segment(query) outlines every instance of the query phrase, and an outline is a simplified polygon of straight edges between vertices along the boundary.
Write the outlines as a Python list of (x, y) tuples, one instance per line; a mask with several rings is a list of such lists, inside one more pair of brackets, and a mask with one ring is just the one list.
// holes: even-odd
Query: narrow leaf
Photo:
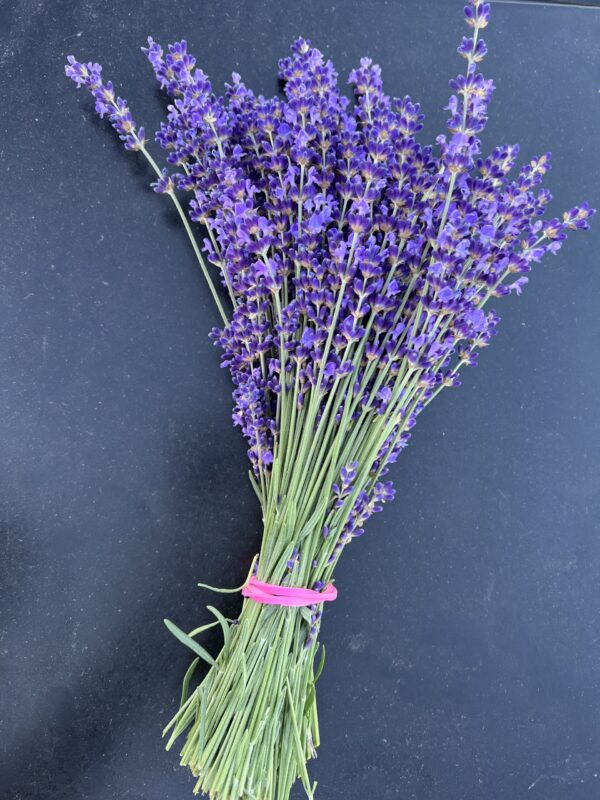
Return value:
[(229, 589), (216, 587), (206, 584), (202, 583), (198, 583), (197, 586), (201, 588), (207, 589), (214, 592), (228, 594), (239, 593), (245, 587), (245, 583), (238, 587)]
[(207, 584), (201, 583), (196, 584), (198, 587), (203, 588), (219, 593), (237, 593), (241, 591), (247, 583), (254, 570), (254, 566), (258, 558), (256, 554), (253, 560), (247, 577), (243, 584), (239, 587), (234, 588), (230, 589), (215, 587)]
[(216, 664), (215, 660), (205, 649), (168, 619), (165, 619), (164, 622), (168, 630), (181, 642), (190, 648), (194, 652), (212, 666)]
[(317, 523), (323, 516), (327, 506), (330, 501), (329, 497), (325, 496), (314, 512), (296, 537), (296, 541), (300, 541), (313, 531)]
[(217, 620), (213, 622), (209, 623), (199, 627), (188, 633), (188, 636), (193, 637), (205, 631), (217, 626), (219, 624)]
[(325, 656), (326, 654), (324, 645), (321, 645), (321, 653), (320, 660), (315, 673), (313, 682), (316, 683), (320, 676), (323, 670), (325, 661)]
[(230, 643), (230, 638), (231, 634), (229, 626), (226, 619), (219, 610), (212, 606), (208, 604), (207, 609), (212, 612), (217, 619), (222, 628), (224, 640), (225, 647), (228, 648)]
[(309, 685), (306, 697), (304, 708), (304, 716), (310, 720), (309, 713), (311, 705), (315, 702), (316, 696), (314, 682)]
[(182, 692), (180, 704), (180, 708), (184, 705), (188, 697), (188, 694), (190, 681), (198, 664), (200, 659), (196, 657), (186, 672), (183, 681), (182, 688)]
[(262, 497), (260, 489), (253, 473), (249, 469), (248, 473), (251, 485), (259, 501), (262, 503)]

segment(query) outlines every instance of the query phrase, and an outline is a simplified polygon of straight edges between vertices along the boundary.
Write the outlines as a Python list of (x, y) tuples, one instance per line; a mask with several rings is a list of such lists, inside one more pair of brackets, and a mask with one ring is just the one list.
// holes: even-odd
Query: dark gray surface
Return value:
[[(92, 114), (89, 96), (76, 92), (62, 73), (65, 54), (101, 61), (147, 128), (155, 129), (164, 107), (139, 48), (149, 33), (163, 43), (184, 36), (218, 87), (235, 68), (262, 92), (276, 92), (276, 61), (299, 33), (313, 38), (345, 74), (366, 53), (382, 64), (388, 91), (421, 99), (430, 137), (444, 127), (447, 80), (463, 66), (454, 51), (462, 32), (460, 2), (224, 2), (99, 3), (63, 1), (5, 3), (0, 10), (7, 27), (1, 46), (2, 120), (0, 369), (2, 666), (0, 797), (13, 800), (172, 800), (191, 796), (191, 783), (173, 753), (164, 753), (159, 732), (175, 708), (188, 655), (161, 625), (165, 615), (188, 628), (208, 618), (203, 606), (214, 599), (194, 587), (197, 580), (238, 586), (259, 543), (259, 514), (246, 478), (245, 446), (230, 424), (230, 385), (206, 334), (217, 319), (183, 234), (162, 198), (147, 190), (148, 172)], [(441, 396), (421, 418), (410, 446), (393, 470), (399, 496), (344, 556), (337, 574), (340, 598), (325, 614), (322, 637), (329, 654), (320, 686), (322, 748), (312, 771), (323, 799), (475, 800), (593, 800), (600, 797), (600, 497), (599, 484), (600, 224), (575, 238), (557, 257), (538, 267), (524, 296), (497, 303), (503, 320), (499, 335), (460, 389)], [(598, 207), (598, 98), (600, 13), (591, 10), (500, 4), (494, 10), (486, 71), (498, 84), (485, 145), (521, 141), (523, 159), (550, 148), (556, 159), (548, 184), (555, 194), (554, 213), (585, 199)], [(220, 606), (234, 614), (240, 601), (229, 597)], [(364, 584), (367, 600), (358, 602), (358, 584)]]

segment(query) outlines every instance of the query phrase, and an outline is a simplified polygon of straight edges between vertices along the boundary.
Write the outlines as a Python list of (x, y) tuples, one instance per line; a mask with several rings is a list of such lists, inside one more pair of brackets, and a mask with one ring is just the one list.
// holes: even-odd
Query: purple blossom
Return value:
[(87, 88), (96, 100), (95, 108), (100, 117), (108, 116), (113, 127), (128, 150), (138, 150), (143, 148), (146, 142), (143, 126), (138, 129), (125, 100), (115, 96), (113, 84), (109, 81), (105, 85), (102, 81), (102, 68), (99, 64), (93, 63), (84, 64), (76, 61), (71, 54), (67, 59), (65, 70), (66, 75), (74, 81), (78, 88), (83, 87)]
[[(409, 97), (393, 98), (385, 94), (380, 68), (366, 57), (349, 76), (356, 100), (352, 105), (340, 92), (336, 69), (308, 40), (299, 38), (278, 65), (285, 95), (269, 98), (254, 94), (236, 73), (220, 97), (182, 40), (164, 48), (150, 38), (144, 52), (171, 105), (156, 137), (169, 165), (152, 186), (159, 193), (188, 193), (191, 220), (204, 226), (206, 254), (232, 303), (228, 323), (211, 333), (233, 381), (234, 423), (242, 429), (259, 491), (273, 491), (273, 509), (278, 509), (291, 490), (299, 520), (314, 527), (321, 550), (308, 556), (302, 570), (314, 563), (334, 565), (345, 545), (362, 534), (366, 520), (394, 497), (391, 483), (382, 480), (408, 441), (417, 417), (442, 388), (460, 385), (459, 367), (476, 364), (478, 352), (496, 333), (499, 317), (486, 306), (492, 300), (523, 292), (530, 268), (548, 253), (556, 254), (571, 230), (587, 229), (593, 211), (586, 202), (547, 222), (542, 219), (551, 194), (540, 186), (550, 167), (550, 153), (534, 158), (510, 178), (519, 153), (517, 145), (499, 145), (486, 155), (480, 146), (495, 85), (479, 71), (488, 47), (479, 35), (489, 22), (490, 3), (469, 0), (463, 13), (471, 35), (463, 38), (457, 51), (465, 60), (463, 73), (451, 80), (446, 132), (432, 146), (418, 142), (424, 119), (420, 106)], [(97, 63), (81, 63), (69, 56), (65, 74), (92, 93), (99, 116), (107, 116), (127, 149), (146, 151), (143, 133)], [(292, 541), (281, 565), (299, 569), (298, 542)], [(313, 612), (308, 643), (314, 641), (320, 618)]]

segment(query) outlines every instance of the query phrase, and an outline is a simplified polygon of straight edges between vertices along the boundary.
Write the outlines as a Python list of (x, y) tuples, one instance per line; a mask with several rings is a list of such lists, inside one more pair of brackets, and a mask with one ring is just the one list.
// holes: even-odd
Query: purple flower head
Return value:
[(100, 86), (102, 82), (101, 78), (102, 68), (98, 63), (78, 63), (72, 54), (67, 57), (67, 64), (65, 67), (65, 74), (76, 83), (77, 88), (83, 87), (93, 90)]
[[(268, 520), (277, 525), (282, 509), (295, 519), (278, 562), (290, 581), (323, 587), (323, 565), (330, 569), (349, 542), (363, 534), (366, 521), (394, 497), (386, 472), (407, 445), (418, 416), (444, 387), (460, 386), (459, 368), (476, 365), (479, 352), (496, 333), (499, 320), (488, 304), (523, 291), (533, 266), (549, 253), (557, 254), (571, 230), (587, 229), (593, 210), (584, 202), (559, 217), (543, 221), (550, 195), (541, 185), (550, 168), (550, 153), (532, 159), (513, 175), (519, 147), (502, 144), (483, 154), (480, 143), (495, 85), (479, 71), (488, 49), (480, 34), (490, 20), (490, 3), (469, 0), (463, 11), (468, 30), (458, 47), (464, 69), (450, 83), (446, 132), (429, 145), (421, 141), (424, 118), (419, 104), (408, 96), (394, 98), (386, 94), (380, 67), (367, 57), (348, 76), (355, 98), (351, 104), (341, 93), (333, 64), (307, 39), (298, 38), (278, 65), (284, 93), (270, 98), (255, 94), (236, 73), (220, 97), (183, 40), (163, 47), (150, 38), (144, 51), (160, 86), (170, 98), (167, 114), (155, 137), (167, 161), (152, 187), (178, 204), (180, 191), (189, 199), (190, 220), (202, 225), (207, 272), (220, 280), (220, 295), (230, 303), (226, 322), (211, 334), (233, 383), (233, 419), (246, 440), (255, 486)], [(95, 63), (81, 64), (69, 55), (65, 74), (93, 95), (99, 116), (107, 116), (126, 146), (147, 156), (143, 129), (136, 126), (128, 106)], [(311, 614), (307, 644), (316, 641), (320, 611)]]
[(172, 193), (174, 190), (174, 184), (172, 179), (167, 170), (163, 169), (162, 173), (162, 177), (155, 182), (151, 184), (155, 192), (160, 193)]
[(128, 150), (139, 150), (143, 148), (146, 142), (144, 129), (136, 126), (126, 102), (121, 97), (115, 97), (114, 89), (111, 82), (102, 84), (102, 67), (98, 64), (84, 64), (76, 61), (73, 55), (69, 55), (65, 69), (66, 75), (74, 81), (79, 89), (82, 85), (89, 90), (96, 100), (96, 110), (100, 117), (108, 115), (112, 125)]

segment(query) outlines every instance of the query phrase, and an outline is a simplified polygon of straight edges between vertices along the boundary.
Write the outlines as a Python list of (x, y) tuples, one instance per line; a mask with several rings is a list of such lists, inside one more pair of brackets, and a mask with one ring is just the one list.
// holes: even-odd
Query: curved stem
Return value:
[[(197, 259), (208, 285), (217, 308), (225, 325), (229, 322), (203, 257), (199, 248), (185, 212), (181, 204), (174, 191), (170, 191), (166, 193), (170, 196), (183, 224)], [(140, 150), (143, 154), (158, 177), (162, 179), (162, 172), (150, 154), (140, 140)]]

